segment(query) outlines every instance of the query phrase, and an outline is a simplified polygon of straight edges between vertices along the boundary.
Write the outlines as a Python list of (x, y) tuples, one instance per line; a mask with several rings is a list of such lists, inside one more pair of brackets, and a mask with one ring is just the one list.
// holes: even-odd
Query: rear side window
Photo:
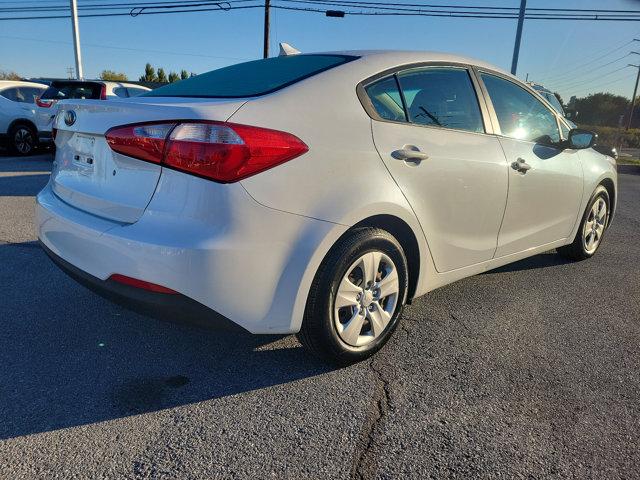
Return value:
[(39, 96), (44, 89), (40, 89), (33, 87), (16, 87), (3, 90), (0, 94), (4, 97), (15, 102), (22, 103), (35, 104), (35, 98)]
[(459, 68), (429, 68), (402, 72), (397, 75), (407, 106), (409, 121), (418, 124), (463, 130), (473, 132), (484, 132), (484, 128), (481, 114), (475, 91), (467, 70)]
[(376, 82), (364, 88), (377, 114), (383, 119), (395, 121), (405, 121), (407, 120), (396, 78), (392, 76)]
[(129, 97), (134, 97), (142, 94), (148, 92), (148, 90), (140, 88), (137, 88), (127, 87), (127, 92), (128, 90)]
[(356, 59), (358, 57), (342, 55), (294, 55), (251, 61), (226, 67), (199, 75), (174, 83), (167, 85), (146, 93), (142, 96), (239, 98), (263, 95), (275, 91), (322, 72)]
[(100, 99), (101, 96), (102, 84), (93, 82), (53, 82), (51, 86), (44, 92), (41, 98), (46, 99), (60, 100), (65, 99)]
[(113, 89), (113, 92), (116, 96), (121, 97), (127, 98), (129, 96), (128, 93), (127, 89), (124, 87), (117, 87)]

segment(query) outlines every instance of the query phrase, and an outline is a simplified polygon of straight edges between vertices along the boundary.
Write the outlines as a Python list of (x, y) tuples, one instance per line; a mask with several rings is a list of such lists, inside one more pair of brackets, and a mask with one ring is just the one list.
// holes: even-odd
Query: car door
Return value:
[(583, 175), (578, 151), (563, 148), (560, 143), (561, 135), (556, 114), (535, 95), (522, 86), (507, 77), (487, 72), (480, 72), (479, 76), (487, 93), (488, 106), (496, 124), (496, 132), (503, 148), (509, 165), (509, 190), (507, 206), (498, 239), (497, 258), (568, 238), (576, 222), (583, 192)]
[(485, 107), (477, 95), (471, 71), (465, 67), (435, 65), (403, 70), (365, 84), (362, 89), (365, 107), (372, 118), (372, 132), (375, 145), (386, 166), (412, 207), (423, 229), (437, 270), (444, 272), (490, 260), (495, 252), (497, 237), (506, 202), (508, 168), (498, 139), (487, 130)]

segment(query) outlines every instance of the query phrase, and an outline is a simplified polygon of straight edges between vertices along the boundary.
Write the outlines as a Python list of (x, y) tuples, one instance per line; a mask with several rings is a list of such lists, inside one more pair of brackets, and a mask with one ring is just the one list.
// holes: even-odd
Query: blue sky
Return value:
[[(198, 73), (240, 61), (258, 58), (262, 55), (263, 14), (260, 9), (223, 12), (208, 12), (130, 17), (80, 18), (80, 29), (85, 77), (95, 77), (105, 68), (124, 72), (132, 79), (137, 79), (147, 62), (164, 67), (165, 71), (185, 69)], [(516, 27), (516, 20), (409, 17), (364, 17), (328, 18), (321, 14), (272, 10), (272, 51), (277, 52), (277, 42), (288, 42), (304, 52), (347, 49), (399, 49), (444, 51), (472, 56), (495, 64), (509, 70)], [(640, 63), (640, 54), (618, 59), (633, 49), (640, 51), (640, 42), (611, 51), (636, 37), (640, 39), (640, 22), (528, 21), (524, 27), (518, 75), (541, 83), (560, 92), (566, 100), (573, 94), (581, 96), (594, 91), (609, 91), (630, 97), (635, 76), (633, 68), (623, 68), (628, 62)], [(0, 22), (0, 69), (13, 70), (25, 76), (67, 76), (67, 67), (74, 65), (70, 21), (66, 19)], [(628, 0), (565, 0), (561, 5), (566, 8), (640, 9), (640, 1)], [(519, 0), (434, 0), (428, 3), (445, 3), (463, 5), (518, 6)], [(559, 7), (558, 1), (528, 0), (528, 7)], [(39, 0), (25, 0), (15, 5), (35, 5)], [(602, 65), (617, 60), (609, 66)], [(2, 0), (3, 6), (10, 0)]]

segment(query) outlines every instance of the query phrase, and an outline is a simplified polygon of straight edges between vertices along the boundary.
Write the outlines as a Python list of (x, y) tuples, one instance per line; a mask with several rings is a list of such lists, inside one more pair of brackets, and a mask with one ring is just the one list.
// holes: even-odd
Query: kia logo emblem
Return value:
[(70, 126), (74, 124), (76, 120), (76, 115), (74, 111), (73, 110), (69, 110), (65, 112), (64, 117), (64, 121), (67, 126)]

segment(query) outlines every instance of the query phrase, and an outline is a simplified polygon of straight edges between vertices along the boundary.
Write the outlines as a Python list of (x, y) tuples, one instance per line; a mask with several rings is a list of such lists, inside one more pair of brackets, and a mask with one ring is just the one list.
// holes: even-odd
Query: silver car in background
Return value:
[(37, 129), (35, 121), (36, 98), (46, 90), (47, 86), (42, 84), (22, 81), (0, 81), (0, 143), (8, 147), (13, 154), (24, 155), (31, 154), (37, 145)]

